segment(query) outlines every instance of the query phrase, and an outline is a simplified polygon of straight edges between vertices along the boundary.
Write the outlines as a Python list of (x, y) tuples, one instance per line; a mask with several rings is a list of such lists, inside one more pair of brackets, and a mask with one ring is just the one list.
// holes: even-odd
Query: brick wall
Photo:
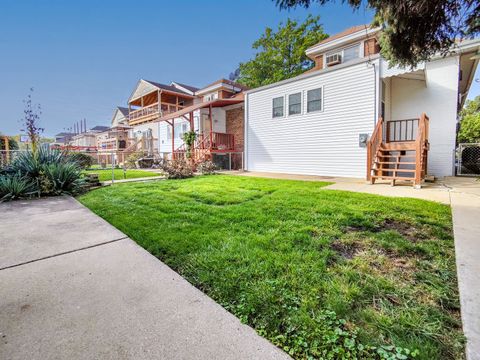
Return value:
[(241, 107), (229, 110), (226, 111), (226, 132), (234, 135), (235, 147), (237, 151), (244, 151), (244, 108), (242, 105)]
[(364, 42), (364, 56), (366, 57), (370, 55), (376, 54), (380, 52), (380, 47), (378, 43), (377, 39), (373, 38), (371, 39), (369, 39)]
[(315, 57), (315, 64), (314, 69), (317, 70), (322, 69), (323, 67), (323, 55), (319, 55)]

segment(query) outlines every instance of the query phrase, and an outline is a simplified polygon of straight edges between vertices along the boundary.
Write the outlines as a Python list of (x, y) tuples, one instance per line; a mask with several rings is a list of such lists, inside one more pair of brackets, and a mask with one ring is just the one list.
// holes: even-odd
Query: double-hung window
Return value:
[(301, 92), (298, 93), (290, 94), (288, 98), (289, 111), (288, 114), (291, 115), (301, 114), (301, 101), (302, 95), (301, 97)]
[(322, 110), (322, 88), (318, 88), (316, 89), (308, 90), (307, 93), (307, 111), (308, 113)]
[(282, 96), (283, 97), (278, 97), (273, 99), (272, 104), (272, 117), (283, 117), (284, 115), (284, 97)]

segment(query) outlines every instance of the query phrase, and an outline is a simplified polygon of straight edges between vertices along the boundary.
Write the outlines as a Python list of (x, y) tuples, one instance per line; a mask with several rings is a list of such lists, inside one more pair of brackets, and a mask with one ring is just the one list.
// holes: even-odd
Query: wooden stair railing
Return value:
[[(429, 131), (429, 118), (423, 113), (418, 119), (400, 120), (396, 122), (409, 124), (415, 121), (418, 125), (415, 138), (406, 136), (396, 137), (387, 137), (383, 140), (383, 129), (385, 124), (381, 118), (379, 120), (371, 137), (367, 143), (367, 179), (371, 184), (375, 183), (376, 179), (390, 180), (393, 187), (396, 180), (407, 180), (412, 182), (415, 187), (418, 187), (425, 178), (427, 173), (427, 165), (429, 145), (428, 139)], [(389, 121), (385, 125), (389, 127)]]
[(375, 162), (375, 158), (383, 140), (383, 119), (384, 118), (380, 117), (371, 136), (367, 142), (367, 180), (373, 184), (375, 180), (372, 176), (372, 172)]
[(415, 143), (416, 152), (415, 155), (415, 175), (414, 186), (420, 186), (422, 180), (425, 178), (427, 170), (427, 162), (429, 146), (428, 140), (429, 124), (429, 119), (425, 113), (422, 113), (419, 122), (417, 137)]

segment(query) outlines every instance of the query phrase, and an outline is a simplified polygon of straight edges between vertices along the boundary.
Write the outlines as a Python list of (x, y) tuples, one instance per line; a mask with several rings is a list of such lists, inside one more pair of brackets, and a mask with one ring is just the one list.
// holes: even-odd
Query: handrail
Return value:
[(383, 139), (383, 117), (380, 117), (371, 136), (367, 142), (367, 181), (372, 182), (372, 170), (375, 162), (375, 158), (377, 151), (381, 144)]
[(414, 185), (419, 186), (422, 180), (424, 179), (427, 172), (427, 160), (428, 158), (425, 150), (428, 150), (429, 142), (428, 144), (429, 126), (429, 119), (425, 113), (422, 113), (419, 121), (418, 132), (417, 137), (415, 143), (416, 152), (415, 165), (415, 176)]

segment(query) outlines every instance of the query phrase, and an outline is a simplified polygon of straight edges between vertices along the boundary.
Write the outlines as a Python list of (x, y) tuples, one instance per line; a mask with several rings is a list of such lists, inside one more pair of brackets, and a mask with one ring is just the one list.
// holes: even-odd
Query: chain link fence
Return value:
[(460, 143), (457, 149), (457, 175), (464, 176), (480, 176), (480, 143)]

